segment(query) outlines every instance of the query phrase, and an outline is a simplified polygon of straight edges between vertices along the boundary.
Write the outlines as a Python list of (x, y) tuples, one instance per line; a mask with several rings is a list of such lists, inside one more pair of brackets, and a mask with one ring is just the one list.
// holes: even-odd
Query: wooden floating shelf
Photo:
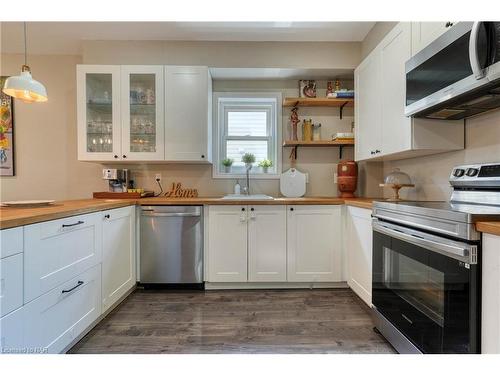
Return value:
[(355, 142), (354, 139), (345, 139), (341, 140), (321, 141), (300, 141), (288, 140), (283, 143), (283, 147), (293, 147), (293, 148), (290, 154), (290, 159), (297, 160), (297, 151), (298, 147), (339, 147), (339, 158), (342, 159), (342, 155), (343, 147), (348, 146), (354, 146)]
[(297, 146), (306, 147), (323, 147), (346, 146), (352, 146), (355, 144), (354, 139), (343, 139), (345, 140), (315, 141), (300, 141), (288, 140), (283, 143), (283, 147), (299, 147)]
[(283, 106), (286, 107), (337, 107), (343, 108), (346, 107), (354, 107), (354, 98), (328, 98), (324, 97), (318, 98), (304, 98), (290, 97), (286, 97), (283, 101)]

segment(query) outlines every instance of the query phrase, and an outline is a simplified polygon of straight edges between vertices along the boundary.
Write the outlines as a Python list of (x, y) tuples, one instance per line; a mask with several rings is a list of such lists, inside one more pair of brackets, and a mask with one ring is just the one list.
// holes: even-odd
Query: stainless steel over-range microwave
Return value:
[(461, 119), (500, 107), (500, 22), (459, 22), (406, 62), (406, 101), (405, 112), (406, 116), (451, 120)]

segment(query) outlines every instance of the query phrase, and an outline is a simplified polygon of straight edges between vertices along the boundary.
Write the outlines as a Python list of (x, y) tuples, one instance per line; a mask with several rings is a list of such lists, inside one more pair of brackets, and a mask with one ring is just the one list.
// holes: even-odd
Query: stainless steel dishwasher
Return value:
[(196, 284), (200, 287), (203, 280), (203, 206), (143, 206), (141, 210), (140, 235), (140, 283), (145, 285), (158, 284)]

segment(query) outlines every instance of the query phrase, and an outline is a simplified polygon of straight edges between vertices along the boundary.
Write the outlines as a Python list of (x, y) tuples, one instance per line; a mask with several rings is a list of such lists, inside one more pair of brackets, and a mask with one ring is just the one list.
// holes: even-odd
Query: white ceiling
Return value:
[[(302, 41), (324, 41), (357, 42), (362, 41), (375, 23), (371, 22), (31, 22), (27, 24), (28, 32), (28, 52), (34, 54), (81, 54), (81, 41), (86, 40), (157, 40), (210, 41), (279, 41), (283, 42)], [(23, 49), (23, 28), (21, 22), (2, 22), (1, 27), (1, 48), (3, 53), (21, 53)]]

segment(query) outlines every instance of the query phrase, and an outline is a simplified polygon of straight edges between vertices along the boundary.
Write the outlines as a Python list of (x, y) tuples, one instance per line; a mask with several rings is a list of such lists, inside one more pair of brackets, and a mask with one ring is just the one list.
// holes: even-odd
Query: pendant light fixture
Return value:
[(48, 100), (47, 93), (45, 86), (32, 78), (30, 68), (27, 64), (27, 50), (26, 27), (26, 22), (24, 22), (24, 64), (21, 69), (21, 74), (17, 76), (12, 76), (6, 79), (3, 89), (3, 92), (8, 95), (27, 103), (40, 102), (44, 102)]

